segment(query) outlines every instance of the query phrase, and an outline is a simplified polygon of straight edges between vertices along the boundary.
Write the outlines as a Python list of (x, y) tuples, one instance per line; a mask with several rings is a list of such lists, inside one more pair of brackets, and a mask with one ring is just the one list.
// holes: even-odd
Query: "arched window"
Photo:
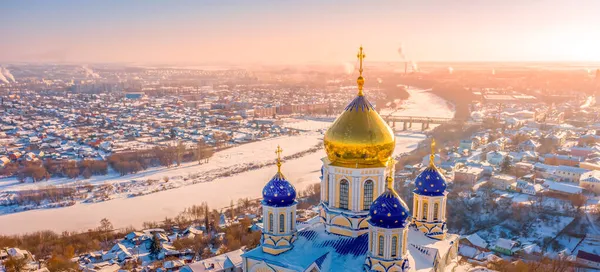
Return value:
[(439, 209), (439, 205), (440, 204), (436, 203), (434, 205), (434, 215), (433, 215), (434, 217), (433, 218), (434, 220), (438, 220), (439, 216), (438, 218)]
[(293, 215), (293, 212), (290, 212), (290, 218), (289, 222), (290, 228), (291, 231), (294, 227), (294, 220), (295, 222), (294, 218), (295, 219)]
[(398, 240), (396, 236), (393, 236), (392, 238), (391, 253), (391, 257), (396, 257), (397, 255), (397, 248)]
[(272, 232), (273, 232), (273, 214), (271, 213), (269, 213), (269, 231)]
[(340, 208), (343, 209), (348, 209), (348, 208), (349, 186), (348, 181), (344, 179), (340, 183), (340, 194), (339, 198)]
[(373, 181), (369, 180), (367, 180), (364, 185), (364, 189), (363, 208), (365, 210), (369, 210), (371, 205), (373, 201), (373, 191), (374, 185)]
[(280, 214), (279, 221), (279, 231), (281, 232), (285, 232), (285, 218), (284, 214)]
[(427, 220), (428, 206), (428, 204), (427, 203), (423, 203), (423, 207), (422, 216), (423, 220)]
[(383, 236), (379, 236), (378, 253), (379, 256), (383, 256), (384, 252), (384, 238)]

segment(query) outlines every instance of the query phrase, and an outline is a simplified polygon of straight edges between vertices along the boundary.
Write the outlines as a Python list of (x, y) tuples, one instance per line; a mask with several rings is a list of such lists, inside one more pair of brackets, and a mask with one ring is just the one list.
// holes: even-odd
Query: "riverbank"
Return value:
[[(0, 216), (0, 234), (14, 234), (29, 233), (42, 230), (51, 230), (56, 232), (69, 231), (81, 231), (96, 227), (102, 218), (108, 218), (116, 229), (131, 226), (140, 228), (145, 221), (159, 221), (175, 215), (186, 208), (204, 202), (215, 208), (228, 206), (230, 201), (245, 198), (260, 198), (262, 188), (276, 172), (276, 167), (271, 165), (261, 168), (226, 177), (215, 178), (209, 182), (205, 182), (131, 198), (120, 198), (98, 203), (84, 203), (62, 208), (35, 210)], [(281, 138), (259, 142), (255, 145), (245, 145), (248, 149), (244, 150), (228, 149), (228, 156), (216, 154), (212, 160), (218, 166), (237, 164), (243, 160), (256, 161), (263, 158), (271, 160), (274, 156), (273, 149), (279, 144), (286, 152), (295, 153), (309, 148), (323, 139), (321, 133), (308, 133), (303, 141), (293, 138)], [(298, 191), (305, 190), (308, 186), (319, 182), (321, 162), (326, 153), (321, 149), (305, 156), (284, 162), (282, 170)], [(440, 117), (452, 117), (454, 113), (444, 100), (424, 90), (409, 88), (410, 98), (404, 102), (406, 114), (415, 114), (426, 115), (430, 113)], [(395, 156), (416, 149), (426, 137), (421, 131), (404, 131), (397, 133)], [(176, 168), (168, 170), (171, 176), (187, 176)], [(155, 179), (160, 179), (165, 175), (157, 173)], [(312, 126), (308, 128), (321, 129), (320, 125)]]

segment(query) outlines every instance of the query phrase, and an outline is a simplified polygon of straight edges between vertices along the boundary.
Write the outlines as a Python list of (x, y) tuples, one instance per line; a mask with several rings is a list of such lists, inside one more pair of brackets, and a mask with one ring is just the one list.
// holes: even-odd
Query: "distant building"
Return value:
[(492, 250), (505, 255), (512, 256), (518, 249), (519, 242), (502, 238), (499, 238), (496, 242), (495, 246), (494, 246)]
[(145, 93), (143, 92), (128, 92), (125, 94), (125, 98), (135, 100), (143, 99), (145, 97)]
[(241, 255), (244, 253), (240, 248), (239, 250), (228, 252), (217, 256), (202, 260), (198, 262), (187, 265), (180, 269), (181, 272), (242, 272), (242, 259)]
[(589, 172), (589, 170), (577, 167), (567, 166), (563, 165), (559, 165), (561, 166), (558, 166), (554, 173), (554, 176), (558, 179), (562, 181), (573, 182), (579, 182), (583, 174)]
[(484, 169), (477, 167), (465, 167), (467, 168), (462, 168), (455, 171), (454, 176), (454, 184), (465, 183), (470, 185), (474, 185), (483, 175), (484, 171)]
[(560, 165), (569, 166), (578, 166), (580, 162), (583, 162), (583, 158), (577, 156), (565, 155), (551, 154), (547, 154), (545, 155), (544, 156), (544, 163), (548, 165), (554, 165), (556, 166)]
[(461, 140), (459, 146), (459, 151), (461, 151), (466, 150), (470, 152), (471, 151), (474, 149), (474, 141), (471, 139), (463, 139), (465, 140)]
[(580, 187), (582, 187), (596, 194), (600, 194), (600, 171), (596, 170), (585, 173), (585, 174), (582, 175), (580, 180), (579, 183)]
[(516, 177), (508, 175), (505, 175), (500, 174), (496, 175), (493, 175), (490, 179), (490, 181), (495, 188), (503, 190), (509, 189), (511, 185), (516, 182)]

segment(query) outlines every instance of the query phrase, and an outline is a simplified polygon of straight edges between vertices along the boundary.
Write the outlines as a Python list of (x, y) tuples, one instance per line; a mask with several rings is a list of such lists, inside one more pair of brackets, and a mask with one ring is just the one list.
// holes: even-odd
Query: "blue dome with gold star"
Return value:
[[(385, 228), (402, 228), (407, 226), (410, 215), (409, 209), (406, 204), (392, 188), (388, 185), (388, 189), (373, 202), (369, 212), (370, 216), (369, 223), (374, 226)], [(388, 179), (392, 179), (389, 176)]]
[(279, 207), (292, 205), (295, 201), (296, 195), (296, 191), (294, 187), (291, 183), (286, 180), (282, 173), (278, 172), (266, 185), (263, 189), (263, 204), (265, 205)]
[(415, 180), (415, 188), (414, 192), (421, 195), (434, 196), (439, 196), (443, 195), (445, 191), (447, 186), (446, 181), (444, 177), (440, 171), (435, 167), (435, 166), (431, 165), (419, 174)]

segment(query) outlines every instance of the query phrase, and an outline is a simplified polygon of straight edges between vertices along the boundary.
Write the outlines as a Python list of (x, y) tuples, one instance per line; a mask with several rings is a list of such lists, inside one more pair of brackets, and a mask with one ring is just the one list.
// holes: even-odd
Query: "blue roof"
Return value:
[(263, 189), (263, 205), (278, 207), (289, 206), (295, 203), (296, 191), (293, 185), (287, 181), (281, 172), (278, 172), (265, 186)]
[(443, 195), (446, 189), (447, 185), (444, 177), (435, 166), (428, 166), (424, 171), (419, 174), (415, 180), (415, 188), (414, 192), (421, 195), (434, 196), (439, 196)]
[(374, 226), (385, 228), (402, 228), (407, 226), (410, 215), (408, 207), (404, 201), (393, 191), (388, 189), (374, 201), (370, 208), (370, 216), (369, 223)]
[(298, 231), (298, 239), (294, 242), (294, 246), (291, 250), (277, 255), (273, 255), (263, 252), (260, 246), (243, 254), (244, 257), (259, 260), (264, 260), (272, 264), (287, 268), (294, 271), (305, 271), (314, 263), (325, 271), (333, 271), (327, 267), (334, 267), (340, 271), (363, 271), (363, 266), (368, 250), (368, 233), (357, 237), (349, 237), (327, 233), (322, 223), (318, 223), (305, 229)]
[(365, 96), (358, 96), (344, 109), (347, 111), (368, 111), (375, 110), (372, 104), (367, 100)]

